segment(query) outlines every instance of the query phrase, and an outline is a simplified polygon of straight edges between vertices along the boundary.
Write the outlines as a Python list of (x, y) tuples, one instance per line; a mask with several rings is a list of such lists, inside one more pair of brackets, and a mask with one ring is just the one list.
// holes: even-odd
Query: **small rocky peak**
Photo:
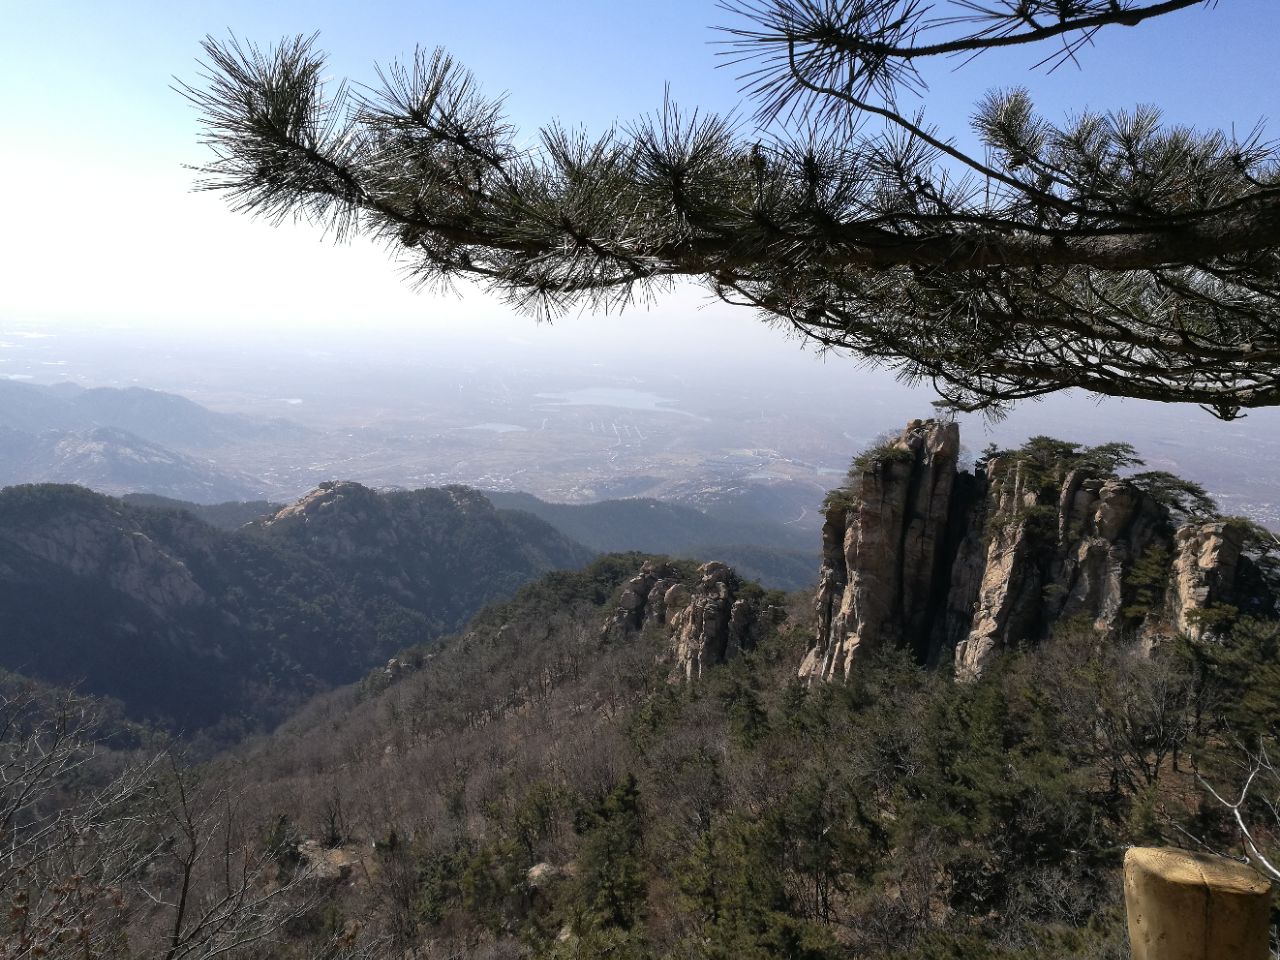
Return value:
[(687, 603), (677, 608), (669, 608), (668, 617), (677, 675), (691, 681), (700, 678), (707, 668), (731, 659), (752, 646), (756, 638), (753, 630), (759, 615), (756, 604), (738, 595), (741, 582), (731, 567), (719, 562), (710, 562), (698, 568), (698, 581), (689, 593)]
[(670, 640), (669, 650), (674, 663), (673, 673), (679, 678), (691, 680), (701, 677), (705, 669), (728, 660), (753, 646), (757, 638), (758, 628), (769, 611), (762, 611), (756, 595), (745, 596), (744, 584), (732, 567), (717, 561), (701, 565), (692, 577), (683, 576), (674, 564), (646, 562), (638, 573), (622, 589), (618, 605), (604, 624), (604, 637), (610, 638), (651, 625), (664, 628)]
[(260, 522), (261, 527), (272, 534), (305, 544), (318, 555), (337, 560), (352, 560), (385, 556), (396, 545), (398, 538), (392, 505), (386, 496), (353, 481), (325, 481), (311, 492)]
[(687, 590), (681, 586), (679, 573), (673, 564), (646, 561), (638, 574), (627, 582), (621, 591), (618, 606), (605, 622), (603, 631), (606, 637), (614, 634), (620, 630), (638, 630), (648, 623), (666, 623), (667, 594), (680, 586), (683, 593), (672, 593), (674, 603), (680, 603), (682, 595), (687, 595)]
[(473, 488), (461, 485), (447, 485), (441, 488), (448, 495), (451, 503), (462, 514), (473, 514), (477, 513), (488, 514), (494, 513), (495, 509), (490, 500), (480, 491)]
[(375, 492), (354, 481), (323, 481), (313, 490), (293, 503), (285, 506), (271, 516), (259, 522), (262, 526), (269, 527), (285, 524), (305, 524), (327, 513), (351, 507), (357, 503), (376, 498)]

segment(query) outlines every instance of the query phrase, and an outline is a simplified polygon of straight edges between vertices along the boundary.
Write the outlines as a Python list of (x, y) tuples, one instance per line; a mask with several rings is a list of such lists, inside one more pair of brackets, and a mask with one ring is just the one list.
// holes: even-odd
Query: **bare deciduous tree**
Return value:
[(93, 960), (141, 952), (168, 960), (204, 960), (235, 955), (280, 933), (285, 923), (309, 906), (312, 886), (305, 870), (280, 875), (261, 839), (245, 834), (246, 821), (228, 785), (203, 784), (168, 751), (142, 760), (100, 748), (94, 702), (74, 696), (22, 691), (0, 695), (0, 901), (6, 912), (0, 923), (0, 957)]
[(1280, 859), (1267, 852), (1267, 834), (1273, 840), (1280, 827), (1280, 772), (1271, 756), (1273, 746), (1262, 740), (1255, 751), (1241, 751), (1245, 759), (1242, 781), (1236, 790), (1222, 792), (1197, 771), (1197, 781), (1230, 816), (1236, 828), (1245, 859), (1258, 870), (1273, 880), (1280, 883)]

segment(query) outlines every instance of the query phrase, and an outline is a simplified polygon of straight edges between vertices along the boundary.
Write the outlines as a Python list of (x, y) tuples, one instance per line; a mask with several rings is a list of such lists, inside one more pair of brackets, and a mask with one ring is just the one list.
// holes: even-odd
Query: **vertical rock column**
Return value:
[(751, 630), (755, 616), (748, 602), (736, 596), (739, 581), (732, 568), (719, 562), (709, 562), (698, 569), (699, 581), (690, 592), (681, 587), (678, 602), (681, 607), (671, 615), (669, 621), (677, 675), (688, 681), (699, 680), (708, 667), (731, 659), (749, 647), (752, 641)]
[(992, 459), (987, 465), (988, 508), (985, 524), (986, 547), (976, 594), (972, 629), (955, 651), (956, 674), (964, 680), (979, 676), (986, 665), (1004, 646), (1010, 633), (1018, 628), (1039, 599), (1039, 584), (1030, 575), (1027, 512), (1038, 505), (1038, 490), (1028, 478), (1026, 464), (1019, 460)]
[(818, 634), (799, 671), (807, 679), (846, 678), (860, 652), (892, 644), (927, 644), (941, 552), (945, 543), (959, 448), (959, 432), (956, 423), (912, 420), (898, 439), (878, 452), (830, 503), (823, 532), (824, 553), (817, 600)]
[(1222, 522), (1186, 525), (1177, 530), (1174, 539), (1174, 554), (1169, 585), (1166, 591), (1166, 617), (1169, 629), (1197, 641), (1202, 639), (1210, 625), (1203, 614), (1216, 604), (1227, 604), (1234, 600), (1234, 583), (1244, 541), (1243, 531), (1235, 525)]

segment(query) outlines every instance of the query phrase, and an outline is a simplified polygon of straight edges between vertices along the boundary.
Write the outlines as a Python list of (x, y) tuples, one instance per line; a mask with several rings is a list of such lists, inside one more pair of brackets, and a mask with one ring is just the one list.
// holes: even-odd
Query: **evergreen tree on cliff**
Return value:
[(472, 277), (534, 313), (553, 314), (570, 306), (619, 307), (685, 277), (816, 341), (933, 384), (950, 404), (972, 410), (1076, 386), (1100, 394), (1202, 404), (1225, 420), (1280, 400), (1280, 165), (1258, 131), (1246, 136), (1165, 126), (1154, 107), (1113, 114), (1082, 112), (1060, 125), (1038, 114), (1022, 88), (989, 94), (978, 106), (973, 123), (984, 153), (967, 152), (919, 115), (900, 111), (898, 94), (924, 86), (918, 67), (932, 60), (1025, 45), (1042, 65), (1062, 64), (1121, 27), (1135, 28), (1205, 3), (1197, 0), (725, 0), (728, 36), (757, 107), (757, 128), (667, 104), (656, 114), (594, 138), (553, 122), (532, 139), (513, 129), (494, 100), (442, 50), (379, 71), (380, 90), (322, 89), (323, 57), (306, 38), (268, 49), (207, 39), (207, 76), (184, 92), (200, 108), (213, 158), (204, 168), (206, 187), (226, 192), (236, 209), (273, 218), (304, 215), (342, 235), (366, 233), (402, 249), (423, 284)]

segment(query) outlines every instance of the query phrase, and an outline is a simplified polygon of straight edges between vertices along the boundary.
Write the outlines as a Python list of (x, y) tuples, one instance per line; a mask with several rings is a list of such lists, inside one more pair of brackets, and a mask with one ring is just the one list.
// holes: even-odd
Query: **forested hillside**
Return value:
[[(1230, 790), (1242, 783), (1243, 745), (1280, 732), (1275, 686), (1277, 625), (1240, 620), (1220, 645), (1171, 642), (1147, 659), (1125, 644), (1100, 646), (1091, 626), (1067, 621), (1038, 649), (1003, 654), (980, 678), (964, 684), (893, 649), (868, 656), (848, 682), (806, 682), (796, 676), (816, 629), (808, 596), (780, 597), (739, 582), (734, 593), (755, 611), (753, 639), (687, 683), (679, 662), (690, 619), (672, 616), (671, 603), (709, 610), (708, 568), (666, 567), (667, 624), (634, 615), (640, 557), (606, 557), (580, 573), (553, 574), (483, 614), (436, 652), (421, 652), (349, 689), (322, 697), (245, 756), (248, 789), (278, 845), (282, 870), (315, 869), (327, 877), (324, 900), (295, 925), (281, 956), (316, 956), (335, 939), (376, 956), (771, 958), (1126, 958), (1118, 869), (1126, 844), (1167, 843), (1233, 849), (1227, 814), (1198, 786), (1193, 771)], [(1246, 806), (1269, 843), (1266, 807)]]
[[(73, 488), (17, 488), (0, 497), (8, 604), (47, 580), (65, 588), (47, 601), (65, 606), (128, 592), (135, 604), (117, 626), (151, 609), (180, 642), (190, 622), (172, 612), (217, 595), (238, 621), (218, 636), (228, 661), (277, 672), (279, 690), (319, 693), (285, 722), (196, 769), (169, 754), (154, 762), (133, 735), (134, 763), (111, 755), (46, 780), (21, 811), (48, 804), (92, 842), (70, 844), (23, 829), (51, 864), (8, 883), (50, 907), (79, 897), (82, 937), (142, 951), (166, 938), (242, 959), (516, 958), (674, 960), (1127, 960), (1120, 869), (1126, 847), (1142, 843), (1265, 857), (1279, 849), (1280, 623), (1275, 617), (1276, 565), (1266, 532), (1220, 516), (1197, 487), (1140, 467), (1123, 444), (1089, 448), (1038, 437), (1017, 450), (987, 451), (972, 472), (958, 469), (952, 424), (919, 420), (854, 461), (848, 481), (829, 497), (817, 592), (770, 592), (726, 565), (622, 554), (541, 576), (445, 638), (422, 643), (487, 585), (513, 589), (520, 571), (582, 554), (527, 513), (504, 514), (467, 488), (379, 494), (352, 483), (331, 483), (239, 532), (220, 532), (177, 510), (146, 511)], [(189, 645), (175, 667), (153, 634), (119, 629), (92, 668), (177, 671), (182, 692), (228, 689), (258, 706), (219, 661)], [(0, 687), (0, 709), (34, 717), (8, 730), (14, 756), (31, 757), (30, 742), (63, 743), (67, 764), (82, 755), (75, 710), (29, 704)], [(386, 659), (354, 684), (327, 692), (317, 666), (306, 688), (284, 669), (318, 650), (365, 651), (370, 640)], [(203, 926), (174, 905), (190, 902), (226, 922)], [(109, 875), (122, 849), (131, 868)], [(98, 570), (95, 589), (74, 578)], [(133, 656), (148, 636), (150, 662)], [(31, 941), (15, 921), (9, 939)]]
[(126, 503), (138, 507), (187, 512), (210, 525), (227, 530), (235, 530), (257, 520), (264, 519), (278, 511), (284, 505), (265, 500), (247, 501), (228, 501), (212, 504), (203, 504), (151, 494), (129, 493), (120, 498)]
[(546, 570), (583, 564), (590, 553), (528, 515), (496, 511), (484, 498), (463, 489), (406, 492), (385, 496), (354, 484), (330, 485), (257, 526), (228, 533), (180, 511), (133, 506), (77, 487), (46, 485), (10, 487), (0, 492), (0, 608), (6, 612), (0, 638), (0, 667), (46, 681), (119, 699), (131, 716), (189, 733), (200, 730), (228, 737), (275, 721), (315, 692), (353, 680), (403, 647), (427, 642), (462, 623), (479, 608)]

